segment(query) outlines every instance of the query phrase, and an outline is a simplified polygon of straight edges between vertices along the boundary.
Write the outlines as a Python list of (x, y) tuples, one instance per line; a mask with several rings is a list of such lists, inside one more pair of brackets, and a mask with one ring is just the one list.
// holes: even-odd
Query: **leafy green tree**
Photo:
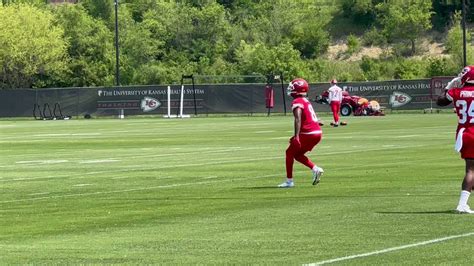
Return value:
[(380, 22), (383, 26), (385, 32), (392, 39), (408, 40), (411, 44), (411, 54), (414, 55), (416, 51), (415, 43), (421, 34), (432, 27), (430, 19), (433, 13), (431, 1), (421, 0), (408, 0), (404, 1), (396, 0), (388, 0), (377, 5), (377, 9), (380, 17)]
[(63, 26), (65, 30), (65, 37), (69, 43), (68, 53), (70, 58), (68, 79), (63, 82), (68, 86), (103, 86), (112, 85), (114, 80), (114, 74), (115, 50), (113, 44), (113, 35), (102, 20), (94, 18), (88, 14), (85, 8), (80, 5), (59, 5), (54, 10), (59, 25)]
[(146, 23), (141, 23), (134, 21), (132, 13), (126, 5), (120, 7), (120, 19), (119, 23), (120, 31), (120, 35), (121, 73), (121, 83), (125, 85), (134, 84), (139, 84), (135, 78), (136, 75), (142, 76), (143, 74), (148, 72), (143, 70), (145, 66), (153, 65), (157, 58), (162, 52), (164, 42), (158, 38), (154, 38), (150, 29)]
[(370, 28), (372, 29), (367, 30), (364, 34), (362, 38), (364, 45), (369, 46), (373, 45), (386, 46), (387, 42), (387, 39), (385, 35), (379, 30), (375, 27)]
[(230, 30), (229, 32), (230, 24), (226, 18), (226, 14), (224, 8), (216, 3), (212, 3), (201, 8), (190, 8), (190, 23), (191, 29), (189, 37), (191, 42), (184, 47), (193, 54), (193, 61), (198, 61), (203, 57), (207, 57), (211, 62), (215, 59), (226, 54), (228, 49), (228, 45), (230, 38)]
[(347, 37), (347, 42), (348, 50), (347, 52), (351, 55), (356, 52), (357, 52), (361, 49), (360, 45), (360, 41), (355, 35), (351, 34)]
[(265, 75), (271, 73), (282, 73), (287, 77), (305, 76), (307, 72), (307, 66), (304, 61), (301, 61), (299, 51), (295, 50), (290, 43), (284, 43), (274, 47), (268, 47), (261, 43), (253, 44), (248, 44), (242, 41), (241, 45), (237, 51), (236, 50), (237, 61), (241, 74), (248, 75), (256, 74)]
[(141, 65), (133, 74), (133, 81), (137, 84), (177, 84), (179, 79), (176, 77), (180, 77), (182, 73), (180, 67), (172, 66), (171, 64), (159, 62), (149, 63), (150, 64)]
[(341, 0), (341, 8), (344, 16), (350, 18), (355, 22), (359, 24), (366, 25), (371, 25), (375, 22), (376, 18), (376, 13), (375, 8), (376, 4), (380, 3), (380, 0)]
[(52, 13), (46, 10), (41, 10), (34, 6), (23, 4), (14, 4), (10, 5), (0, 6), (0, 49), (0, 88), (25, 88), (50, 86), (52, 80), (56, 79), (64, 74), (67, 68), (67, 44), (63, 37), (63, 29), (55, 23)]
[[(174, 79), (179, 79), (181, 74), (197, 73), (202, 74), (217, 73), (221, 70), (213, 70), (211, 66), (222, 67), (224, 62), (227, 67), (232, 65), (233, 50), (229, 48), (231, 41), (230, 23), (227, 19), (226, 11), (222, 6), (212, 2), (198, 6), (198, 7), (182, 3), (164, 2), (159, 2), (156, 9), (151, 9), (144, 14), (142, 23), (144, 27), (149, 33), (150, 38), (158, 42), (153, 56), (149, 56), (150, 60), (155, 60), (161, 63), (169, 63), (173, 69), (176, 64), (183, 72)], [(157, 64), (149, 61), (153, 65)]]
[[(449, 30), (447, 35), (445, 44), (446, 50), (450, 53), (455, 53), (460, 50), (462, 49), (463, 45), (463, 34), (461, 24), (461, 14), (460, 12), (456, 12), (453, 16), (453, 24), (451, 28)], [(467, 31), (468, 36), (466, 37), (470, 37), (468, 32)]]
[[(284, 0), (273, 2), (262, 2), (257, 5), (251, 3), (249, 8), (243, 5), (238, 5), (234, 3), (234, 12), (231, 16), (231, 20), (235, 25), (233, 29), (234, 42), (233, 43), (234, 47), (238, 47), (241, 40), (245, 40), (248, 43), (264, 43), (268, 46), (276, 46), (286, 42), (291, 43), (296, 49), (300, 51), (303, 57), (310, 58), (320, 55), (326, 51), (329, 44), (329, 35), (326, 29), (325, 29), (331, 18), (329, 8), (321, 8), (322, 1), (298, 1)], [(246, 1), (235, 1), (241, 3)]]
[(365, 80), (377, 80), (380, 78), (381, 74), (381, 68), (380, 64), (377, 60), (366, 57), (363, 57), (361, 62), (360, 63), (360, 67), (362, 70), (364, 74), (365, 78)]
[[(391, 0), (292, 0), (270, 1), (240, 0), (196, 0), (174, 1), (146, 0), (119, 0), (119, 33), (121, 85), (177, 83), (183, 74), (221, 75), (244, 74), (264, 74), (283, 71), (285, 76), (303, 76), (312, 81), (326, 81), (335, 76), (342, 80), (371, 80), (392, 79), (396, 77), (418, 77), (448, 71), (452, 67), (442, 68), (441, 63), (460, 65), (462, 60), (462, 34), (458, 19), (447, 35), (446, 46), (450, 56), (447, 63), (443, 60), (429, 59), (425, 70), (420, 71), (412, 61), (394, 61), (416, 53), (416, 44), (423, 32), (431, 29), (430, 16), (449, 16), (461, 5), (456, 1)], [(18, 69), (26, 66), (11, 67), (16, 50), (11, 47), (19, 42), (9, 40), (26, 25), (12, 29), (11, 15), (2, 16), (0, 46), (3, 88), (14, 81), (37, 87), (54, 86), (95, 86), (110, 85), (114, 84), (115, 62), (114, 31), (114, 0), (81, 0), (77, 5), (48, 5), (44, 0), (1, 0), (0, 5), (4, 8), (22, 5), (36, 8), (37, 12), (54, 13), (51, 25), (64, 30), (55, 40), (63, 42), (63, 55), (56, 61), (49, 55), (50, 51), (35, 50), (35, 63), (39, 54), (49, 60), (37, 73), (29, 72), (20, 77)], [(382, 59), (363, 59), (359, 62), (331, 61), (322, 57), (329, 47), (331, 37), (347, 39), (350, 47), (349, 52), (356, 52), (360, 46), (359, 35), (351, 35), (362, 32), (365, 28), (370, 28), (360, 40), (365, 45), (386, 45), (388, 41), (393, 45), (392, 56)], [(468, 62), (474, 61), (473, 47), (468, 45)], [(347, 25), (346, 21), (353, 21), (353, 25)], [(29, 62), (27, 57), (23, 57), (23, 62)], [(55, 31), (44, 30), (50, 35)], [(431, 21), (445, 21), (434, 18)], [(41, 35), (37, 31), (32, 36)], [(53, 38), (47, 41), (55, 43)], [(431, 2), (435, 2), (431, 10)]]
[(158, 7), (157, 0), (121, 0), (119, 4), (125, 4), (131, 12), (133, 20), (137, 22), (139, 22), (143, 21), (144, 15), (147, 11), (155, 9)]
[[(453, 16), (453, 25), (449, 30), (446, 38), (445, 45), (447, 52), (451, 55), (454, 62), (457, 66), (462, 66), (464, 62), (463, 39), (463, 33), (461, 23), (461, 12), (455, 12)], [(474, 49), (471, 44), (472, 37), (469, 31), (467, 29), (466, 34), (466, 44), (467, 62), (473, 62), (474, 58)]]
[[(89, 14), (95, 18), (100, 19), (101, 19), (107, 22), (110, 27), (113, 27), (114, 15), (114, 6), (115, 0), (80, 0), (80, 4), (85, 7)], [(120, 3), (123, 2), (120, 0), (116, 0)]]
[(17, 4), (25, 4), (37, 6), (39, 7), (44, 6), (49, 2), (46, 0), (1, 0), (1, 2), (0, 4), (6, 5)]
[(421, 77), (426, 77), (426, 70), (425, 66), (426, 64), (425, 62), (421, 60), (411, 59), (399, 59), (398, 64), (395, 70), (394, 77), (397, 79), (413, 79)]
[(459, 71), (459, 68), (452, 58), (442, 57), (430, 57), (427, 61), (428, 63), (426, 69), (427, 75), (425, 76), (429, 77), (440, 76), (451, 75)]
[[(326, 28), (330, 21), (331, 17), (327, 9), (322, 9), (315, 5), (309, 5), (307, 8), (303, 9), (297, 5), (293, 13), (299, 14), (297, 23), (294, 26), (290, 31), (287, 41), (288, 41), (294, 45), (295, 49), (299, 50), (304, 58), (314, 58), (326, 52), (330, 43), (330, 37)], [(301, 10), (305, 10), (305, 12), (301, 12)]]

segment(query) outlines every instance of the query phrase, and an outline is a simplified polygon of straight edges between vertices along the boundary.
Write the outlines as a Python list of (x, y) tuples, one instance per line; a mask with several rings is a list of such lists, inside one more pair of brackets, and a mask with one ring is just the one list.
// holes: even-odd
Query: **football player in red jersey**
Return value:
[(458, 124), (456, 132), (456, 142), (455, 149), (461, 153), (461, 158), (465, 159), (465, 174), (462, 185), (462, 189), (458, 205), (456, 211), (460, 213), (465, 213), (474, 214), (474, 211), (470, 209), (468, 202), (470, 194), (474, 184), (474, 66), (466, 66), (459, 75), (460, 79), (460, 83), (455, 86), (448, 86), (440, 96), (438, 97), (437, 104), (441, 106), (446, 106), (453, 102), (458, 118)]
[(323, 169), (315, 165), (304, 153), (311, 151), (320, 141), (322, 137), (322, 131), (319, 125), (317, 116), (310, 102), (306, 97), (309, 89), (309, 86), (306, 80), (298, 78), (291, 81), (287, 90), (289, 95), (293, 97), (292, 107), (294, 118), (294, 135), (290, 138), (289, 145), (286, 151), (286, 168), (287, 180), (278, 186), (282, 188), (290, 188), (294, 186), (293, 175), (293, 164), (295, 160), (310, 168), (313, 176), (312, 183), (314, 185), (318, 184), (323, 173)]

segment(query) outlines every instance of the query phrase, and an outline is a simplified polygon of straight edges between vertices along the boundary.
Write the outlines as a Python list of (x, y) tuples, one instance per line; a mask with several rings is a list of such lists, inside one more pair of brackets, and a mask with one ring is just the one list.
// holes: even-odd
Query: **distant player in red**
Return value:
[(300, 78), (292, 80), (288, 87), (288, 95), (293, 97), (292, 107), (294, 118), (294, 135), (290, 138), (289, 145), (286, 151), (286, 168), (287, 180), (278, 186), (281, 188), (290, 188), (294, 186), (293, 175), (293, 168), (294, 160), (298, 161), (312, 170), (312, 184), (315, 185), (319, 183), (321, 175), (324, 173), (323, 169), (315, 165), (304, 153), (311, 151), (320, 141), (322, 137), (322, 131), (318, 123), (318, 119), (310, 102), (306, 97), (309, 89), (309, 86), (306, 80)]
[(338, 80), (334, 79), (330, 82), (331, 86), (328, 90), (329, 94), (328, 95), (328, 101), (330, 105), (333, 116), (334, 121), (331, 124), (332, 126), (337, 127), (339, 126), (339, 114), (341, 106), (342, 98), (342, 89), (338, 86), (337, 85), (337, 81)]
[(452, 85), (453, 82), (450, 82), (451, 85), (447, 86), (444, 91), (443, 94), (438, 97), (437, 104), (441, 106), (446, 106), (453, 102), (458, 118), (458, 124), (456, 134), (456, 142), (455, 149), (461, 153), (461, 158), (465, 159), (465, 174), (462, 185), (462, 189), (458, 205), (456, 209), (458, 213), (463, 213), (474, 214), (474, 211), (471, 210), (468, 204), (469, 197), (474, 184), (474, 66), (466, 66), (459, 75), (460, 80), (456, 85)]

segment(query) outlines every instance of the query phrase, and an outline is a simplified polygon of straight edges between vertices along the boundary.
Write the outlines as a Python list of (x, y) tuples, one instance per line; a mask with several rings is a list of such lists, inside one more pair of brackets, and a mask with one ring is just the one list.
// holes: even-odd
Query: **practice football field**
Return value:
[[(465, 164), (453, 149), (456, 118), (453, 113), (435, 114), (388, 114), (384, 117), (348, 117), (349, 126), (336, 128), (323, 126), (323, 140), (308, 156), (326, 171), (317, 186), (311, 186), (311, 171), (295, 162), (295, 187), (291, 189), (275, 188), (285, 177), (284, 153), (293, 130), (293, 116), (249, 117), (202, 117), (179, 120), (154, 118), (99, 119), (59, 121), (0, 120), (0, 264), (164, 264), (183, 265), (250, 264), (291, 265), (314, 264), (357, 265), (438, 265), (443, 264), (472, 265), (472, 247), (474, 243), (474, 216), (455, 214)], [(323, 116), (323, 121), (330, 122), (329, 116)]]

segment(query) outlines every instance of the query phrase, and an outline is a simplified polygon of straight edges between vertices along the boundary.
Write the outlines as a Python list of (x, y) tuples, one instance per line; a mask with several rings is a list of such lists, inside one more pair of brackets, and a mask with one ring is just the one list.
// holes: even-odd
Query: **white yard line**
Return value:
[(69, 136), (94, 136), (101, 135), (101, 133), (97, 133), (96, 132), (92, 133), (54, 133), (42, 134), (38, 134), (32, 135), (35, 137), (52, 137)]
[(394, 136), (394, 138), (405, 138), (420, 137), (424, 137), (427, 135), (400, 135), (398, 136)]
[[(443, 132), (438, 134), (412, 135), (387, 135), (383, 136), (379, 135), (361, 135), (355, 136), (351, 135), (347, 136), (344, 136), (344, 134), (330, 135), (325, 135), (323, 131), (323, 139), (327, 140), (344, 139), (361, 139), (365, 140), (370, 139), (389, 139), (410, 138), (427, 138), (431, 137), (431, 139), (436, 138), (440, 138), (445, 139), (444, 135), (445, 136), (450, 136), (454, 134), (455, 133), (449, 132)], [(274, 137), (268, 139), (275, 140), (288, 139), (291, 137), (285, 136), (283, 137)]]
[(85, 184), (81, 184), (71, 185), (74, 187), (81, 187), (90, 186), (93, 184), (83, 183)]
[(206, 177), (201, 178), (203, 179), (215, 179), (219, 177), (217, 176), (208, 176)]
[[(159, 176), (155, 178), (152, 178), (155, 180), (168, 179), (175, 178), (172, 176)], [(127, 179), (130, 177), (126, 176), (119, 176), (121, 177), (116, 177), (110, 178), (113, 180)]]
[[(88, 164), (99, 163), (106, 163), (119, 162), (125, 159), (130, 158), (145, 158), (166, 157), (170, 157), (175, 158), (181, 155), (197, 154), (210, 153), (216, 154), (221, 153), (225, 153), (233, 151), (241, 151), (248, 150), (261, 149), (261, 147), (246, 148), (244, 149), (238, 147), (234, 148), (222, 150), (212, 151), (213, 150), (192, 152), (174, 153), (163, 154), (151, 155), (136, 155), (124, 156), (117, 159), (115, 158), (110, 158), (90, 160), (83, 160), (70, 158), (69, 160), (43, 160), (21, 161), (16, 161), (15, 164), (21, 164), (29, 166), (33, 166), (45, 164), (70, 163)], [(14, 165), (0, 165), (0, 167), (17, 167)], [(66, 154), (61, 154), (62, 158)], [(75, 155), (77, 153), (70, 153)]]
[(285, 136), (281, 137), (274, 137), (268, 139), (275, 140), (286, 139), (290, 139), (290, 136)]
[[(214, 183), (223, 182), (228, 182), (230, 179), (214, 179), (212, 175), (208, 177), (203, 177), (204, 181), (188, 183), (175, 184), (155, 186), (122, 190), (110, 191), (101, 191), (86, 193), (81, 193), (62, 195), (38, 197), (30, 198), (18, 199), (14, 200), (0, 201), (0, 204), (8, 203), (21, 202), (43, 200), (61, 198), (66, 198), (80, 196), (96, 195), (105, 194), (119, 193), (137, 191), (142, 191), (147, 190), (168, 188), (175, 187), (197, 185)], [(283, 175), (280, 173), (274, 174), (241, 178), (236, 178), (231, 180), (245, 180), (262, 178), (269, 177), (277, 177)], [(224, 162), (213, 162), (208, 164), (219, 164)], [(282, 157), (274, 157), (272, 158), (265, 158), (267, 159), (284, 158)], [(102, 171), (105, 172), (116, 172), (114, 171)], [(295, 173), (304, 172), (302, 171), (296, 171)], [(238, 162), (234, 160), (228, 162)], [(167, 166), (170, 167), (177, 167), (175, 166)], [(393, 149), (399, 149), (399, 147)], [(201, 163), (196, 165), (202, 165)], [(131, 169), (126, 171), (132, 171)], [(166, 176), (162, 179), (167, 178)], [(0, 180), (1, 181), (7, 181), (5, 180)], [(340, 154), (341, 152), (336, 153)]]
[(82, 164), (88, 164), (105, 163), (118, 162), (122, 161), (117, 159), (111, 158), (107, 159), (102, 159), (92, 160), (80, 161), (77, 163)]
[[(183, 155), (198, 154), (209, 153), (213, 154), (230, 152), (235, 151), (242, 151), (263, 149), (267, 149), (268, 147), (263, 146), (259, 147), (250, 147), (246, 148), (238, 147), (224, 147), (220, 149), (205, 148), (194, 151), (186, 152), (171, 153), (149, 154), (140, 155), (134, 154), (128, 154), (117, 159), (123, 160), (129, 158), (145, 158), (166, 157), (170, 157), (175, 158)], [(78, 152), (87, 152), (92, 150), (87, 148), (87, 150), (83, 150), (66, 153), (58, 153), (55, 155), (63, 157), (68, 157), (72, 155), (77, 155)], [(9, 156), (11, 157), (15, 156), (24, 158), (25, 155), (32, 156), (42, 156), (45, 154), (38, 153), (31, 154), (13, 155)], [(81, 160), (81, 158), (67, 158), (72, 162), (75, 160)], [(25, 161), (28, 162), (41, 162), (38, 160), (33, 160), (31, 161)], [(182, 148), (177, 148), (173, 150), (179, 150)], [(11, 166), (10, 164), (5, 166)]]
[(127, 179), (129, 177), (125, 176), (120, 176), (122, 177), (116, 177), (110, 178), (113, 180), (123, 179)]
[[(270, 157), (262, 158), (234, 159), (214, 161), (209, 162), (189, 163), (185, 164), (160, 166), (150, 167), (146, 167), (150, 164), (142, 165), (134, 165), (132, 168), (113, 170), (96, 171), (85, 173), (76, 174), (72, 174), (65, 176), (34, 177), (29, 178), (1, 179), (0, 178), (0, 182), (25, 181), (35, 180), (54, 179), (62, 177), (71, 178), (83, 178), (87, 175), (93, 175), (105, 173), (115, 173), (135, 171), (139, 170), (141, 171), (149, 169), (152, 170), (172, 168), (183, 167), (203, 166), (208, 165), (215, 165), (227, 163), (242, 163), (256, 161), (263, 161), (281, 159), (285, 158), (283, 153), (281, 156)], [(411, 145), (409, 146), (385, 147), (373, 149), (364, 150), (364, 152), (387, 150), (409, 149), (417, 147), (429, 146), (427, 145)], [(329, 152), (319, 153), (316, 152), (317, 156), (327, 156), (334, 155), (356, 153), (361, 152), (357, 150), (348, 150), (346, 151)]]
[[(19, 140), (14, 142), (17, 143), (27, 143), (38, 142), (42, 142), (51, 141), (46, 139), (41, 139), (33, 140), (29, 139), (31, 140)], [(2, 139), (4, 140), (0, 140), (0, 143), (6, 143), (11, 144), (11, 141), (5, 140), (7, 138)]]
[(320, 265), (329, 264), (337, 262), (349, 260), (366, 257), (377, 255), (381, 254), (400, 250), (413, 248), (421, 246), (428, 245), (440, 242), (451, 240), (453, 239), (469, 237), (474, 235), (474, 231), (469, 233), (449, 236), (425, 241), (412, 244), (405, 245), (379, 250), (371, 252), (342, 257), (336, 258), (308, 264), (302, 264), (304, 265), (313, 266)]
[(35, 160), (33, 161), (18, 161), (14, 163), (19, 164), (31, 164), (35, 165), (48, 164), (54, 164), (70, 162), (67, 160)]
[[(228, 179), (221, 179), (219, 180), (214, 179), (210, 180), (202, 181), (198, 182), (182, 183), (165, 185), (153, 186), (121, 190), (107, 191), (99, 191), (87, 193), (78, 193), (62, 195), (55, 195), (39, 197), (19, 199), (13, 200), (0, 201), (0, 205), (1, 204), (32, 201), (46, 200), (51, 199), (66, 198), (97, 195), (110, 194), (129, 192), (141, 191), (170, 188), (177, 187), (199, 185), (223, 182), (228, 182)], [(236, 178), (232, 180), (242, 180), (255, 179), (269, 177), (274, 177), (281, 176), (281, 174), (270, 174), (272, 175), (257, 176), (241, 178)]]
[(39, 193), (35, 193), (27, 194), (31, 196), (45, 195), (50, 194), (50, 192), (37, 192)]

